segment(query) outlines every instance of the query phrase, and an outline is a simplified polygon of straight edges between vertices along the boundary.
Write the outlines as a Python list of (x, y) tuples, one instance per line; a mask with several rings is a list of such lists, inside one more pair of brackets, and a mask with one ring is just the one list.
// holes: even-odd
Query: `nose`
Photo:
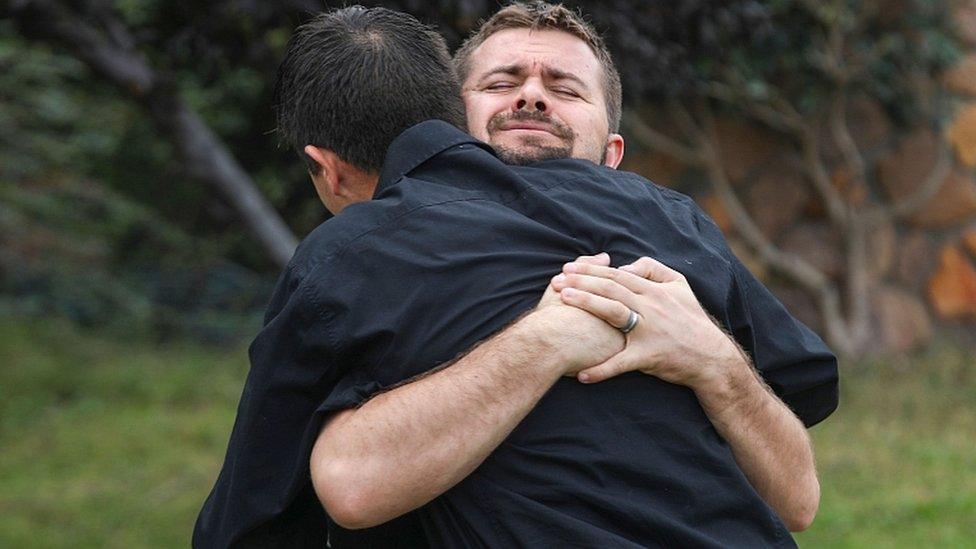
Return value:
[(516, 111), (520, 110), (545, 112), (548, 107), (548, 101), (544, 90), (539, 82), (533, 82), (530, 80), (523, 85), (519, 95), (514, 106)]
[(546, 111), (546, 104), (542, 99), (531, 102), (521, 97), (516, 104), (516, 110), (534, 110), (543, 112)]

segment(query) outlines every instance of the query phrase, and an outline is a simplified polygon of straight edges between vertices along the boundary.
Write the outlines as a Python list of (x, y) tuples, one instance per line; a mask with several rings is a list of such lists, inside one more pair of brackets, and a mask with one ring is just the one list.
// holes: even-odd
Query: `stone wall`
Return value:
[[(959, 62), (944, 74), (934, 78), (940, 93), (949, 93), (952, 116), (942, 135), (927, 129), (906, 130), (893, 125), (881, 105), (865, 100), (851, 102), (847, 117), (856, 146), (872, 169), (868, 184), (856, 183), (841, 162), (835, 162), (830, 181), (852, 205), (868, 201), (895, 202), (911, 194), (936, 167), (940, 150), (951, 149), (952, 164), (937, 191), (903, 222), (881, 226), (868, 236), (873, 334), (879, 348), (896, 354), (926, 344), (936, 330), (947, 327), (976, 336), (976, 0), (960, 1), (955, 14), (965, 49)], [(716, 127), (722, 162), (728, 177), (759, 229), (781, 249), (802, 257), (828, 276), (840, 279), (846, 266), (841, 239), (825, 218), (822, 206), (786, 150), (788, 146), (775, 134), (744, 122), (724, 119)], [(731, 218), (709, 184), (707, 175), (688, 167), (666, 155), (652, 151), (646, 153), (630, 149), (622, 168), (643, 173), (656, 182), (690, 193), (728, 235), (732, 245), (755, 274), (764, 280), (796, 315), (816, 329), (823, 323), (812, 297), (769, 274), (738, 240)], [(839, 158), (825, 127), (822, 152), (831, 166), (830, 156)]]

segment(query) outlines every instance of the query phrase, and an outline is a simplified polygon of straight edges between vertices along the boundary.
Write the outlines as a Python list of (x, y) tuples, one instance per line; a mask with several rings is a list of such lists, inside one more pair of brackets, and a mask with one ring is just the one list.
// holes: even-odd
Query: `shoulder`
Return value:
[(422, 248), (432, 245), (456, 232), (458, 219), (465, 219), (473, 203), (490, 202), (482, 193), (446, 188), (432, 189), (437, 183), (403, 177), (391, 191), (375, 199), (350, 206), (340, 214), (322, 223), (301, 242), (286, 270), (294, 278), (301, 279), (295, 284), (302, 290), (315, 292), (314, 286), (343, 286), (349, 284), (348, 280), (361, 278), (362, 272), (376, 272), (384, 261), (392, 270), (410, 262)]
[(706, 242), (717, 245), (724, 250), (728, 250), (724, 234), (714, 221), (691, 196), (656, 183), (637, 174), (625, 171), (611, 170), (616, 173), (617, 178), (630, 184), (638, 185), (645, 189), (652, 200), (658, 203), (672, 221), (682, 225), (689, 229), (699, 233)]
[(320, 264), (341, 255), (352, 246), (375, 237), (377, 233), (382, 233), (396, 227), (405, 218), (422, 215), (424, 211), (454, 201), (473, 198), (448, 192), (415, 192), (417, 188), (425, 186), (429, 182), (416, 182), (404, 177), (397, 183), (395, 191), (387, 193), (382, 197), (349, 206), (342, 213), (325, 221), (308, 234), (299, 245), (288, 266), (289, 270), (299, 274), (306, 274), (317, 268)]

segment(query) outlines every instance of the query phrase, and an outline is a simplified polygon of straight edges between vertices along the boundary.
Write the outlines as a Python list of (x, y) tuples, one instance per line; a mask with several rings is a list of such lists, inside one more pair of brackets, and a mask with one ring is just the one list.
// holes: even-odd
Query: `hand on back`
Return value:
[[(550, 291), (558, 292), (562, 302), (593, 314), (612, 326), (621, 327), (627, 324), (631, 310), (639, 315), (637, 325), (626, 336), (626, 348), (604, 362), (579, 372), (579, 380), (586, 382), (598, 382), (628, 371), (640, 371), (667, 381), (696, 389), (717, 381), (726, 373), (729, 364), (746, 359), (736, 344), (703, 309), (682, 274), (649, 257), (643, 257), (631, 264), (615, 268), (609, 267), (608, 257), (601, 255), (606, 261), (574, 261), (565, 265), (562, 273), (553, 278)], [(554, 298), (547, 289), (546, 299)]]

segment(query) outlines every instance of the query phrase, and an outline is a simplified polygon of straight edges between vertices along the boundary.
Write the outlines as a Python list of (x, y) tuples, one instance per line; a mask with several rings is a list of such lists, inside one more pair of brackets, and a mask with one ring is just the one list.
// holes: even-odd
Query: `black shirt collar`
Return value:
[(412, 126), (399, 135), (392, 143), (386, 155), (377, 186), (374, 192), (374, 197), (397, 182), (401, 178), (431, 158), (449, 148), (462, 144), (472, 144), (493, 152), (491, 147), (446, 122), (439, 120), (428, 120)]

